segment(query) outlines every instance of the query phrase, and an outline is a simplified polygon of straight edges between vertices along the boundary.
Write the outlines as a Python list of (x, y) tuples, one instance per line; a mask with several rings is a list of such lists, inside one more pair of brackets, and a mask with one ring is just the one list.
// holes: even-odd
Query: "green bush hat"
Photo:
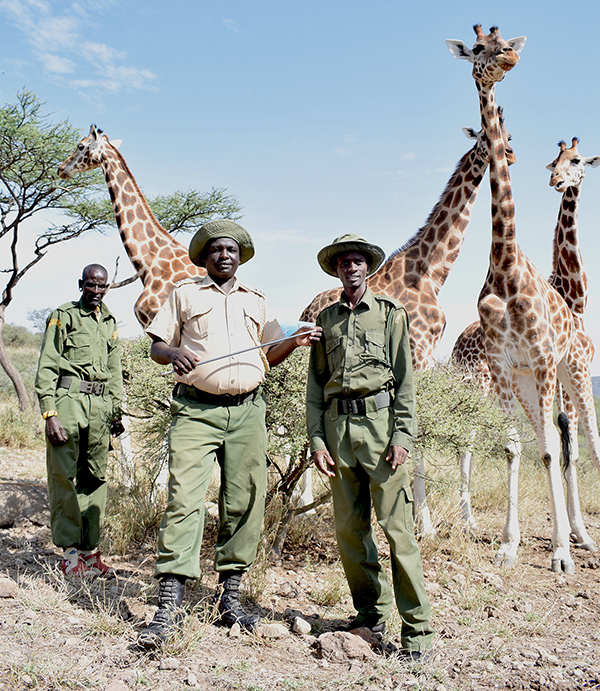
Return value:
[(370, 243), (358, 235), (353, 233), (349, 233), (336, 238), (332, 243), (319, 251), (317, 258), (319, 264), (325, 273), (338, 277), (335, 268), (335, 260), (337, 255), (344, 252), (353, 251), (359, 252), (365, 256), (369, 264), (368, 276), (374, 273), (381, 265), (385, 259), (385, 253), (383, 249), (376, 245)]
[(226, 237), (235, 240), (240, 249), (240, 264), (247, 262), (253, 257), (255, 252), (253, 242), (249, 234), (242, 226), (231, 220), (227, 219), (211, 220), (203, 225), (195, 234), (190, 243), (189, 252), (189, 256), (191, 261), (198, 266), (204, 266), (204, 261), (202, 258), (203, 251), (207, 243), (216, 238)]

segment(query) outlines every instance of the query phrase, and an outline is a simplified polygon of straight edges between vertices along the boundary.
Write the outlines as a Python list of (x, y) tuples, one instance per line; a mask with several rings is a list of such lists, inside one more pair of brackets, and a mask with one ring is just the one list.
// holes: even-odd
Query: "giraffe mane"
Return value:
[(439, 212), (442, 205), (442, 200), (445, 196), (447, 191), (455, 185), (456, 178), (464, 164), (465, 157), (470, 155), (476, 153), (477, 142), (469, 151), (460, 158), (452, 175), (447, 182), (445, 187), (436, 204), (430, 212), (423, 226), (421, 226), (409, 240), (396, 250), (389, 256), (387, 261), (389, 261), (398, 255), (406, 251), (416, 244), (421, 240), (423, 236), (431, 226), (435, 217)]

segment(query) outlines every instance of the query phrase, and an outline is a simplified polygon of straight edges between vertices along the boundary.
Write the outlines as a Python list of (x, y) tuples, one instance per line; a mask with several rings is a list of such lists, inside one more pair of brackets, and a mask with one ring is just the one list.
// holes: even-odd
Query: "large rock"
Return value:
[(355, 659), (360, 660), (369, 660), (375, 657), (369, 644), (361, 637), (348, 632), (338, 631), (322, 634), (316, 641), (315, 645), (318, 657), (324, 659), (339, 662)]
[(0, 483), (0, 528), (11, 528), (16, 521), (24, 517), (35, 524), (43, 526), (50, 526), (50, 518), (48, 500), (48, 494), (46, 486), (16, 481), (5, 481)]

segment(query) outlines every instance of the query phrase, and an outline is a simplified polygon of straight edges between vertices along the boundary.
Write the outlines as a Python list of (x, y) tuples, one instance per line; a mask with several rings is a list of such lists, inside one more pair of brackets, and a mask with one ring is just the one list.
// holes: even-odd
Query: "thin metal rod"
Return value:
[[(231, 353), (219, 356), (198, 363), (194, 366), (196, 367), (214, 362), (223, 359), (236, 356), (259, 348), (269, 347), (295, 338), (300, 334), (295, 334), (290, 336), (285, 337), (269, 342), (256, 345)], [(161, 373), (161, 376), (166, 376), (170, 374), (176, 374), (175, 370), (173, 369), (169, 371)]]

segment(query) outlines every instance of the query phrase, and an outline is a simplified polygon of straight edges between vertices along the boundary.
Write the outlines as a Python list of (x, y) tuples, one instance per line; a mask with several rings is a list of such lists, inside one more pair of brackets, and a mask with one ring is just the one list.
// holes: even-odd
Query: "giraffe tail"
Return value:
[(569, 428), (569, 418), (565, 412), (560, 412), (557, 420), (561, 438), (562, 456), (562, 464), (563, 472), (565, 472), (569, 466), (571, 461), (571, 442)]

